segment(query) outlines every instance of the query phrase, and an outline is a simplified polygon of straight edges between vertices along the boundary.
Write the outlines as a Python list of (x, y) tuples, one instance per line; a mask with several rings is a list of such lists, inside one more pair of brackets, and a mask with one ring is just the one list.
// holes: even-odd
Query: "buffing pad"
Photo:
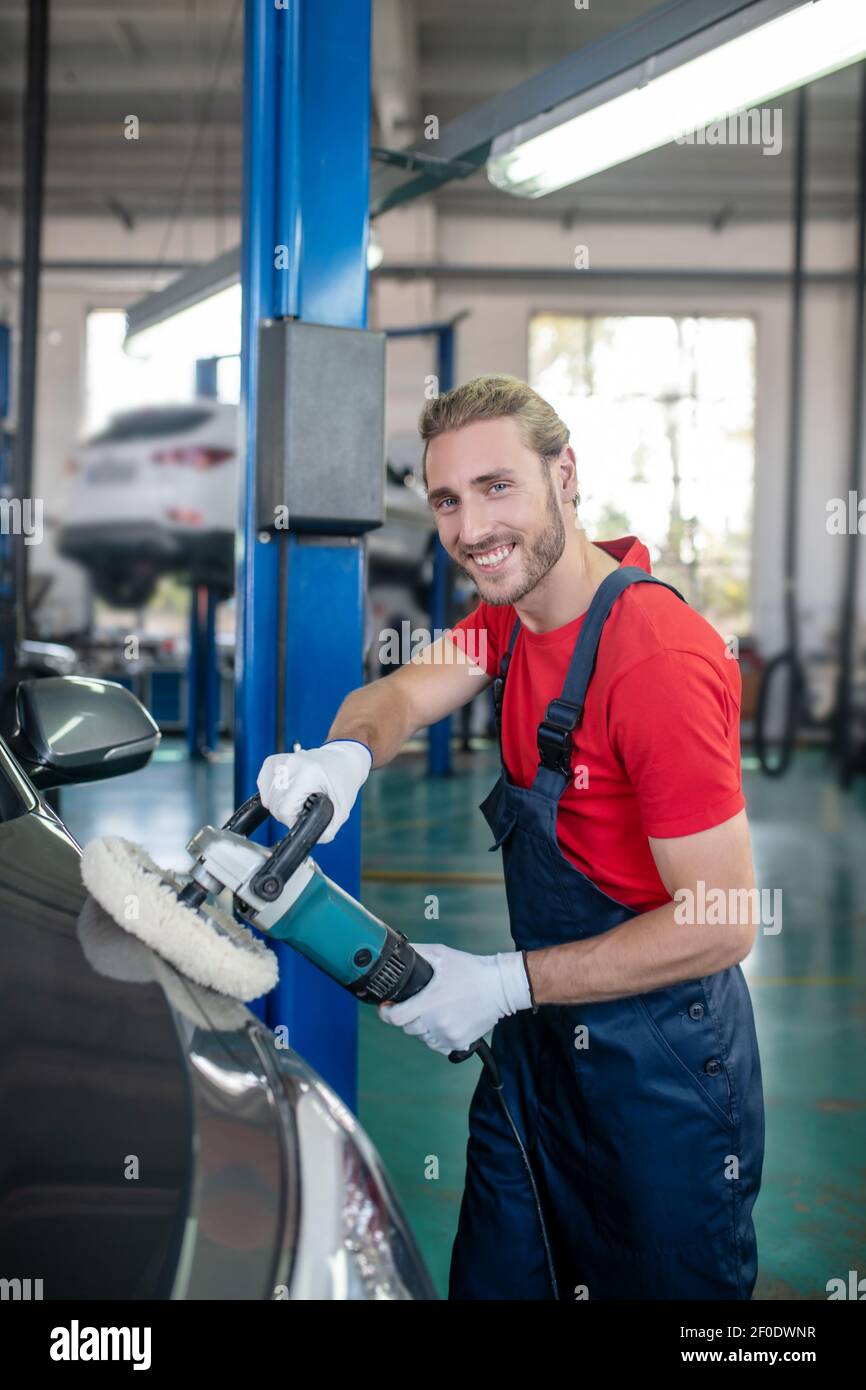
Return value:
[(103, 837), (87, 844), (81, 859), (81, 877), (88, 891), (119, 926), (145, 943), (187, 977), (226, 996), (248, 1002), (270, 991), (279, 980), (276, 954), (248, 928), (236, 922), (227, 910), (209, 902), (196, 909), (178, 901), (181, 885), (172, 875), (155, 864), (141, 847), (121, 837)]

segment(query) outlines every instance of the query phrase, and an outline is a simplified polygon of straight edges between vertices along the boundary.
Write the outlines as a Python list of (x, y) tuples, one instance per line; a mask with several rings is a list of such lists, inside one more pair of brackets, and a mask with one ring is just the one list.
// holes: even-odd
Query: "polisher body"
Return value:
[(407, 938), (376, 917), (323, 873), (312, 859), (306, 856), (284, 884), (279, 886), (277, 897), (269, 898), (262, 893), (262, 871), (272, 851), (228, 829), (205, 826), (188, 842), (187, 849), (196, 861), (191, 874), (194, 881), (213, 894), (230, 888), (237, 913), (271, 939), (285, 942), (366, 1003), (398, 1002), (420, 991), (433, 975), (429, 963), (415, 952)]

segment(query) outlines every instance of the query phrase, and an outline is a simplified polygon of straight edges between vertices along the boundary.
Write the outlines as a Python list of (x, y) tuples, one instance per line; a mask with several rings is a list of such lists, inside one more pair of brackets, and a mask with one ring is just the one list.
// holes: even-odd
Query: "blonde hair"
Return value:
[(515, 377), (506, 375), (485, 375), (476, 377), (429, 401), (421, 413), (418, 428), (424, 444), (424, 473), (426, 482), (426, 455), (429, 442), (439, 435), (477, 421), (504, 418), (514, 418), (525, 443), (545, 464), (559, 456), (569, 442), (569, 430), (550, 404), (525, 382)]

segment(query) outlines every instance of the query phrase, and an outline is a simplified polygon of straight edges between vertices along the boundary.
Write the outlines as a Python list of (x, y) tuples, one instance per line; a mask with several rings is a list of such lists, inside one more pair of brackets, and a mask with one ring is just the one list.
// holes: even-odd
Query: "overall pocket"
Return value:
[(598, 1006), (575, 1006), (575, 1019), (586, 1027), (585, 1047), (573, 1054), (586, 1104), (586, 1135), (595, 1228), (610, 1244), (633, 1251), (682, 1250), (732, 1238), (739, 1159), (735, 1129), (659, 1033), (645, 1009), (633, 997)]
[(517, 819), (516, 813), (512, 813), (500, 818), (495, 827), (491, 826), (494, 836), (493, 842), (488, 848), (488, 852), (493, 852), (501, 848), (516, 825)]
[[(702, 1030), (689, 1041), (688, 1054), (674, 1046), (657, 1022), (642, 996), (632, 996), (631, 1000), (649, 1035), (657, 1045), (657, 1055), (673, 1073), (687, 1080), (703, 1101), (712, 1115), (722, 1126), (727, 1133), (734, 1133), (735, 1123), (731, 1111), (731, 1089), (725, 1061), (719, 1056), (718, 1044), (709, 1014), (703, 1013), (697, 1026)], [(718, 1093), (718, 1098), (714, 1097), (694, 1068), (702, 1067), (709, 1082), (713, 1083)]]

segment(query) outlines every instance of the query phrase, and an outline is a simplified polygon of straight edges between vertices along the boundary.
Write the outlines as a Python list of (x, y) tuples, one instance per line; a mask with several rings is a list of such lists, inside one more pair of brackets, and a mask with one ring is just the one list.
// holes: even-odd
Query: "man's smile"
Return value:
[(483, 551), (471, 554), (468, 558), (486, 573), (502, 568), (515, 548), (516, 543), (512, 541)]

